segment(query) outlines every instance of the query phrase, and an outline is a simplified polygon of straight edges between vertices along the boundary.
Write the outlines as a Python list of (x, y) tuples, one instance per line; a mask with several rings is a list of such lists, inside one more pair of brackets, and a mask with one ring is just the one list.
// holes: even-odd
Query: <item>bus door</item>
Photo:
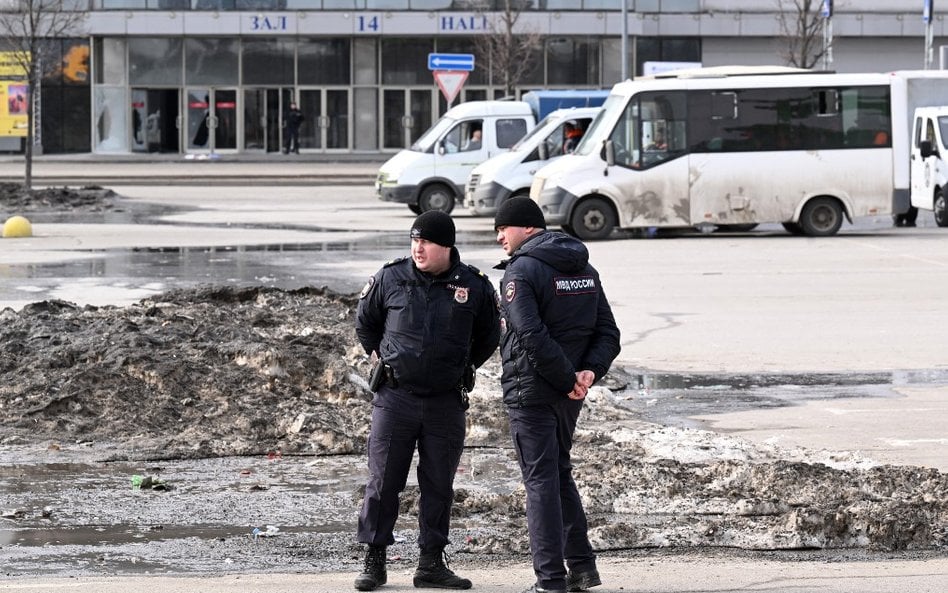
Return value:
[(689, 165), (685, 119), (685, 97), (683, 92), (642, 93), (630, 101), (623, 118), (618, 123), (611, 137), (614, 149), (616, 165), (629, 170), (609, 175), (621, 176), (624, 182), (615, 181), (621, 193), (620, 214), (620, 225), (628, 227), (655, 227), (688, 226), (701, 221), (692, 221), (689, 188)]
[(913, 205), (928, 209), (932, 207), (932, 200), (934, 193), (932, 185), (935, 181), (932, 169), (936, 157), (923, 158), (919, 146), (922, 141), (929, 141), (935, 150), (939, 148), (935, 134), (935, 127), (933, 119), (927, 115), (918, 115), (915, 122), (911, 153), (910, 166), (911, 200)]
[(806, 152), (793, 150), (792, 128), (781, 119), (795, 105), (808, 105), (810, 100), (809, 90), (781, 98), (780, 109), (759, 109), (760, 114), (746, 106), (772, 105), (777, 92), (771, 89), (692, 91), (689, 97), (689, 166), (692, 225), (704, 223), (723, 226), (785, 221), (792, 217), (800, 197), (787, 196), (786, 200), (778, 197), (789, 185), (781, 178), (787, 174), (797, 176), (809, 169), (796, 161)]

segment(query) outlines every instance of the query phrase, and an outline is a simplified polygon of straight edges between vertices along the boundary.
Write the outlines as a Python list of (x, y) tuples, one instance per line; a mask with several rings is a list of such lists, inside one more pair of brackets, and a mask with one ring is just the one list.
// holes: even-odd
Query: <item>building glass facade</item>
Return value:
[[(449, 107), (438, 89), (427, 64), (428, 53), (474, 53), (478, 60), (455, 102), (504, 97), (504, 83), (480, 54), (478, 40), (502, 32), (504, 0), (70, 0), (69, 5), (88, 13), (86, 34), (56, 42), (48, 54), (63, 66), (42, 78), (40, 140), (44, 152), (148, 153), (277, 152), (283, 145), (283, 113), (296, 101), (306, 118), (300, 137), (302, 151), (320, 153), (394, 151), (409, 145)], [(648, 63), (781, 64), (780, 28), (795, 3), (785, 0), (783, 17), (774, 3), (755, 0), (626, 0), (628, 38), (623, 44), (619, 0), (513, 0), (518, 32), (538, 35), (538, 45), (522, 54), (525, 69), (514, 90), (515, 96), (536, 88), (609, 88), (625, 75), (640, 76)], [(838, 72), (919, 68), (921, 56), (913, 55), (924, 31), (913, 0), (862, 0), (858, 6), (836, 9), (834, 53)], [(935, 19), (936, 39), (944, 34), (941, 15)], [(73, 75), (83, 63), (85, 77)]]

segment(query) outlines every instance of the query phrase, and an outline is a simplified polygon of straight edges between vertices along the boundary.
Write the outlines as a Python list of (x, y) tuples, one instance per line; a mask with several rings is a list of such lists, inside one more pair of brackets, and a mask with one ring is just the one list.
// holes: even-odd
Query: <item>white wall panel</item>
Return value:
[(126, 32), (131, 35), (147, 35), (151, 36), (180, 35), (184, 34), (184, 22), (183, 13), (154, 12), (148, 13), (136, 12), (138, 13), (130, 13), (126, 21)]

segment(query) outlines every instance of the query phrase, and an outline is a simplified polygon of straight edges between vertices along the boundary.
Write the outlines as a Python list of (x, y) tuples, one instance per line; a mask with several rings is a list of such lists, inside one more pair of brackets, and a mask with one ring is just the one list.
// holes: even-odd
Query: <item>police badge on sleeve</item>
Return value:
[(360, 295), (360, 299), (365, 298), (368, 294), (373, 286), (375, 282), (375, 277), (371, 275), (361, 291)]

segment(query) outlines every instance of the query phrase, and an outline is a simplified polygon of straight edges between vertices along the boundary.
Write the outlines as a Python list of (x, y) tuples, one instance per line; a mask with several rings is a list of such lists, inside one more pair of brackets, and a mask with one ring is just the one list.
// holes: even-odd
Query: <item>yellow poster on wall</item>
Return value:
[(28, 128), (27, 106), (29, 99), (29, 85), (22, 81), (0, 81), (0, 137), (26, 137)]
[(27, 70), (26, 66), (29, 62), (30, 52), (0, 52), (0, 76), (8, 78), (21, 78), (25, 80), (27, 77)]

